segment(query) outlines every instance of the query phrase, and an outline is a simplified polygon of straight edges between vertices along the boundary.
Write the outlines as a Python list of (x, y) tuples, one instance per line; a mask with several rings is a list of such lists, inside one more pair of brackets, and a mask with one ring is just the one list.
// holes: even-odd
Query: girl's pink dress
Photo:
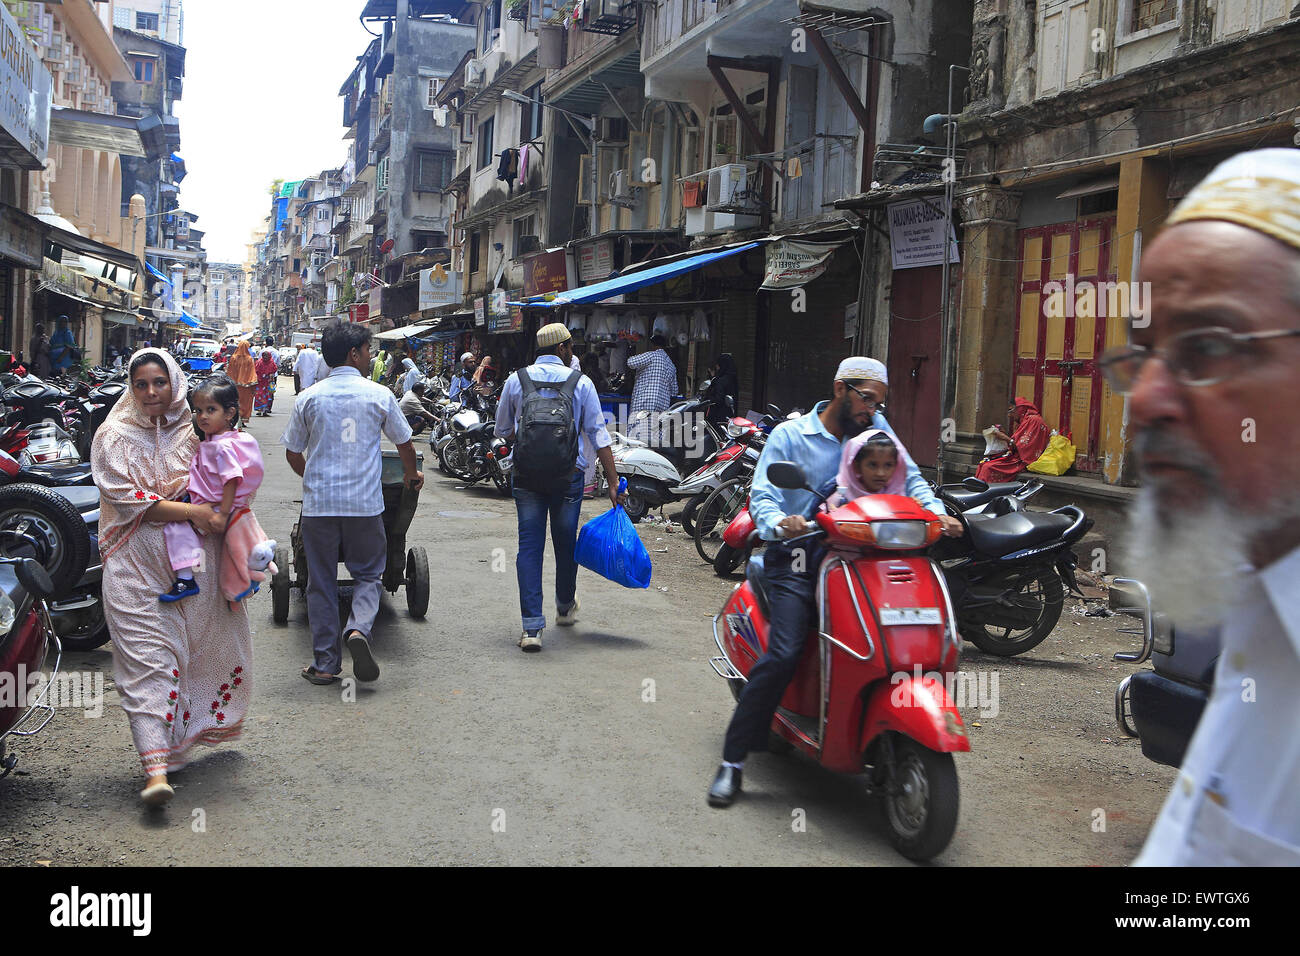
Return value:
[[(273, 562), (265, 572), (251, 570), (247, 565), (251, 551), (267, 538), (250, 509), (251, 502), (263, 479), (264, 469), (258, 443), (250, 434), (227, 430), (201, 441), (190, 466), (188, 488), (191, 502), (219, 506), (225, 485), (231, 479), (238, 480), (232, 517), (226, 531), (220, 573), (221, 589), (227, 600), (239, 601), (251, 593), (254, 584), (265, 580), (267, 573), (274, 574), (277, 570)], [(204, 549), (198, 533), (189, 522), (169, 522), (164, 527), (164, 535), (173, 570), (193, 567)]]
[(838, 505), (842, 505), (848, 502), (872, 493), (862, 486), (854, 469), (854, 459), (864, 443), (874, 435), (880, 434), (889, 435), (898, 451), (898, 466), (884, 488), (878, 494), (906, 495), (906, 464), (908, 460), (906, 451), (896, 437), (881, 429), (868, 429), (846, 442), (843, 448), (840, 467), (837, 476)]

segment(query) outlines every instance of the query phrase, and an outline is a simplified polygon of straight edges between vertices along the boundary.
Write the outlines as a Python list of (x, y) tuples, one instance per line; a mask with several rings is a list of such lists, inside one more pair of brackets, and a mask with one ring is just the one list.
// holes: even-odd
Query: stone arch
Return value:
[[(42, 187), (50, 191), (52, 207), (60, 214), (70, 219), (75, 212), (77, 196), (77, 181), (80, 165), (80, 150), (69, 146), (57, 145), (50, 159), (50, 175), (47, 186), (43, 178)], [(39, 205), (40, 196), (35, 197)]]

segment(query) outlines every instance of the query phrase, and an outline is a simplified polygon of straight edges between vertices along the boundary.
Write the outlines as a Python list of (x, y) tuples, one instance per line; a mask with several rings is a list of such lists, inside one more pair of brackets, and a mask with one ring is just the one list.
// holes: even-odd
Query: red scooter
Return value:
[[(947, 847), (957, 823), (959, 796), (953, 753), (971, 750), (964, 724), (947, 690), (956, 672), (961, 644), (951, 603), (941, 570), (923, 552), (942, 533), (937, 517), (906, 496), (872, 495), (815, 514), (816, 531), (791, 541), (825, 538), (829, 549), (818, 571), (817, 624), (773, 721), (773, 734), (835, 772), (866, 774), (868, 795), (882, 798), (892, 844), (909, 859), (928, 860)], [(751, 668), (768, 648), (768, 612), (760, 562), (754, 559), (712, 624), (720, 655), (709, 662), (737, 698)], [(767, 478), (779, 488), (809, 490), (802, 468), (787, 461), (769, 464)]]
[[(46, 602), (53, 592), (53, 583), (41, 565), (33, 560), (22, 558), (0, 558), (0, 778), (6, 776), (16, 764), (16, 755), (5, 756), (7, 738), (31, 736), (41, 730), (53, 715), (54, 709), (46, 700), (61, 663), (61, 645), (52, 625)], [(30, 700), (29, 691), (38, 684), (33, 678), (40, 672), (50, 646), (55, 649), (55, 660), (48, 679)]]

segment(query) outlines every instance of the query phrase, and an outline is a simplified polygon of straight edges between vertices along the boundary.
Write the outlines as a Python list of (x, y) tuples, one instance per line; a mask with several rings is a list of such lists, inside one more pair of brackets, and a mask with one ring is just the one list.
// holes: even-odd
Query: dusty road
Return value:
[[(428, 457), (420, 507), (409, 538), (429, 550), (435, 585), (427, 621), (410, 619), (402, 592), (384, 599), (375, 644), (382, 677), (345, 702), (338, 687), (315, 687), (297, 674), (311, 660), (304, 600), (294, 591), (289, 626), (274, 625), (266, 589), (249, 604), (256, 640), (252, 710), (242, 741), (211, 751), (173, 779), (178, 796), (163, 813), (151, 813), (138, 805), (139, 763), (112, 685), (109, 648), (65, 657), (66, 668), (105, 672), (109, 692), (100, 718), (62, 709), (39, 736), (14, 743), (19, 772), (0, 782), (0, 864), (309, 864), (901, 864), (854, 780), (829, 774), (799, 756), (754, 755), (746, 766), (744, 799), (723, 812), (704, 804), (733, 700), (706, 663), (714, 650), (708, 622), (731, 586), (700, 563), (688, 538), (652, 524), (641, 527), (656, 567), (649, 591), (629, 591), (580, 571), (581, 618), (575, 629), (548, 628), (541, 655), (519, 652), (513, 505), (487, 488), (459, 490)], [(1057, 631), (1024, 659), (996, 660), (965, 646), (963, 668), (998, 675), (997, 715), (967, 707), (973, 751), (957, 757), (962, 803), (958, 830), (941, 864), (1124, 865), (1136, 855), (1174, 774), (1142, 758), (1138, 743), (1117, 737), (1112, 714), (1112, 689), (1129, 668), (1111, 662), (1112, 652), (1136, 646), (1111, 620), (1076, 617), (1068, 606)], [(267, 533), (287, 543), (301, 491), (278, 443), (292, 399), (292, 381), (282, 378), (275, 416), (252, 423), (267, 462), (267, 479), (255, 508)], [(599, 501), (585, 504), (584, 520), (604, 509)]]

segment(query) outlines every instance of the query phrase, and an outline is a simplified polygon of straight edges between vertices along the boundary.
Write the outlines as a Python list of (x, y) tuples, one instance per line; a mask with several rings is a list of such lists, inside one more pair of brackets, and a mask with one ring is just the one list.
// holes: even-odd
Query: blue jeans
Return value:
[(551, 525), (551, 536), (557, 565), (556, 580), (557, 613), (570, 610), (575, 601), (577, 568), (575, 549), (584, 488), (583, 471), (575, 471), (571, 477), (568, 489), (560, 493), (545, 494), (514, 486), (511, 491), (517, 507), (519, 549), (516, 563), (523, 630), (538, 631), (547, 626), (543, 609), (542, 576), (547, 518), (549, 513)]

